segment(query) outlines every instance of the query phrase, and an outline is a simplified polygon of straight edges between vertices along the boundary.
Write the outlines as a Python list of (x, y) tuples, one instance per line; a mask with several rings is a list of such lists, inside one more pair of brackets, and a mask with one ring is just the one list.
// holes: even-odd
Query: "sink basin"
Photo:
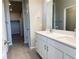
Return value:
[(45, 35), (51, 38), (53, 38), (59, 40), (64, 40), (69, 41), (67, 40), (71, 41), (74, 41), (75, 39), (75, 37), (74, 36), (70, 36), (63, 34), (54, 32), (52, 33), (51, 31), (51, 33), (47, 31), (42, 34)]

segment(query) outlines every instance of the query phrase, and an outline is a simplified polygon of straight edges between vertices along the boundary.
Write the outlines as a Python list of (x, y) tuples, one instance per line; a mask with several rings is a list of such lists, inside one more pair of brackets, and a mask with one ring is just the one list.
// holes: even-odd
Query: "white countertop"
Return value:
[(74, 48), (76, 48), (76, 40), (75, 36), (64, 34), (54, 32), (42, 31), (37, 31), (39, 32), (35, 32), (37, 33), (45, 36), (53, 40), (57, 41), (61, 43), (63, 43)]

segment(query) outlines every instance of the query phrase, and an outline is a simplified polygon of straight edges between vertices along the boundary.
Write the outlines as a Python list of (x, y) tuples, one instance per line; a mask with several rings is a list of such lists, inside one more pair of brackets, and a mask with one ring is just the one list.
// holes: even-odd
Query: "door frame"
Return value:
[(54, 7), (53, 12), (54, 10), (53, 14), (53, 18), (54, 16), (53, 20), (54, 22), (52, 23), (55, 23), (51, 25), (53, 26), (54, 24), (54, 27), (52, 28), (56, 29), (56, 4), (57, 3), (53, 2), (53, 9)]
[[(23, 18), (23, 22), (24, 34), (24, 43), (26, 46), (27, 42), (30, 48), (31, 45), (31, 41), (30, 36), (30, 16), (29, 9), (29, 0), (22, 0), (22, 8)], [(26, 37), (26, 30), (28, 32), (27, 36), (29, 37)], [(26, 24), (28, 25), (27, 28), (25, 28), (26, 26), (25, 24), (28, 23)], [(27, 21), (28, 22), (24, 23), (24, 22), (26, 19)], [(26, 18), (28, 15), (28, 20)], [(28, 42), (26, 41), (28, 38)], [(27, 6), (26, 4), (27, 4), (28, 4)], [(26, 3), (26, 2), (27, 2), (28, 3)]]
[(11, 28), (10, 17), (9, 7), (8, 3), (9, 5), (9, 0), (4, 0), (4, 7), (5, 11), (4, 9), (5, 13), (5, 17), (6, 21), (5, 19), (6, 26), (7, 36), (8, 46), (12, 46), (13, 45), (12, 40), (11, 32)]
[[(9, 46), (12, 46), (14, 44), (12, 43), (12, 36), (11, 35), (12, 33), (11, 32), (10, 12), (9, 12), (9, 5), (8, 4), (9, 4), (9, 0), (5, 0), (4, 4), (5, 4), (5, 13), (6, 15), (5, 15), (5, 18), (6, 18), (6, 28), (7, 28), (7, 36), (8, 38), (7, 39), (11, 41), (9, 43), (10, 43)], [(30, 40), (30, 17), (28, 17), (29, 20), (28, 20), (27, 24), (28, 23), (28, 27), (29, 27), (29, 29), (27, 28), (26, 29), (29, 30), (28, 32), (28, 35), (29, 37), (28, 37), (28, 44), (29, 44), (29, 47), (31, 46), (31, 40)], [(27, 6), (24, 4), (24, 1), (26, 1), (26, 0), (22, 0), (22, 14), (23, 14), (23, 22), (24, 22), (25, 16), (24, 15), (25, 15), (24, 11), (25, 12), (24, 10), (25, 10), (25, 8), (23, 8), (24, 5)], [(28, 10), (26, 11), (28, 14), (26, 14), (26, 17), (28, 15), (30, 16), (29, 14), (29, 0), (28, 0)], [(24, 44), (26, 44), (26, 42), (25, 42), (26, 39), (24, 38)], [(25, 24), (23, 23), (23, 28), (24, 28)], [(24, 30), (24, 33), (25, 33), (25, 29), (23, 29)], [(9, 25), (7, 26), (7, 24)], [(25, 35), (25, 34), (24, 34)]]
[(2, 41), (2, 59), (8, 59), (7, 56), (8, 51), (7, 38), (7, 34), (6, 23), (5, 10), (5, 4), (4, 0), (2, 0), (2, 30), (3, 28), (2, 32), (1, 36), (2, 34), (2, 39), (1, 37)]

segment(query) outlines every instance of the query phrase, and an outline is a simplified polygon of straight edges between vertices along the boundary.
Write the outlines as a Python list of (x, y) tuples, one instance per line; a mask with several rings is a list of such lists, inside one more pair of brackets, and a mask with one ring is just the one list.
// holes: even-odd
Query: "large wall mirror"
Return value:
[[(52, 18), (52, 29), (64, 30), (69, 31), (75, 31), (76, 27), (76, 1), (75, 0), (71, 1), (73, 0), (64, 0), (66, 1), (62, 0), (53, 0), (53, 11), (52, 15), (53, 13)], [(71, 2), (73, 3), (70, 3)]]

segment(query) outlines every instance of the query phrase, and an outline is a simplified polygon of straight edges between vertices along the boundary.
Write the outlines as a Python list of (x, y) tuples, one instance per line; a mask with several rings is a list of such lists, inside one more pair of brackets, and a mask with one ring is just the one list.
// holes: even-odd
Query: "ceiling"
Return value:
[(18, 1), (10, 1), (10, 5), (11, 3), (10, 8), (11, 9), (13, 10), (11, 12), (21, 13), (22, 11), (22, 2)]

